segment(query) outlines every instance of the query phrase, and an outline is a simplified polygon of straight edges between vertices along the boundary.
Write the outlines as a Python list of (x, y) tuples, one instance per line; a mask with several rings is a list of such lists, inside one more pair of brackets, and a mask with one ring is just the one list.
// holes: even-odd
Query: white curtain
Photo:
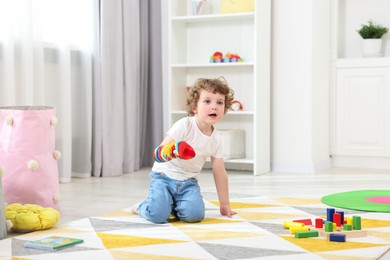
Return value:
[(94, 71), (93, 136), (93, 176), (108, 177), (131, 173), (143, 166), (151, 166), (153, 162), (153, 150), (163, 139), (162, 88), (161, 33), (161, 2), (154, 0), (129, 0), (123, 1), (101, 0), (95, 0), (99, 8), (96, 11), (96, 22), (99, 26), (96, 31), (96, 44), (94, 64)]
[(62, 157), (59, 161), (59, 176), (60, 182), (70, 182), (72, 176), (91, 176), (91, 171), (92, 95), (92, 60), (91, 55), (92, 35), (92, 0), (0, 0), (0, 106), (39, 105), (55, 106), (58, 120), (56, 128), (56, 148), (62, 152)]

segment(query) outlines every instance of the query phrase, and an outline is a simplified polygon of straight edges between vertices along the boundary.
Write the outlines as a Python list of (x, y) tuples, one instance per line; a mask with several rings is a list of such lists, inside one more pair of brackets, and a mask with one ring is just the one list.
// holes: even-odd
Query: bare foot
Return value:
[(135, 204), (131, 207), (131, 212), (135, 214), (138, 214), (138, 208), (140, 205), (142, 201), (139, 202)]

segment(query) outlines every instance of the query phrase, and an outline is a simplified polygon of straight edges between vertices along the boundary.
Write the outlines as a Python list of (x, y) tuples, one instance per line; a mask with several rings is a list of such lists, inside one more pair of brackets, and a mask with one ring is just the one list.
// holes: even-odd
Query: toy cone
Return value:
[(183, 141), (180, 141), (176, 143), (176, 148), (178, 153), (178, 157), (184, 160), (188, 160), (193, 158), (195, 155), (196, 154), (194, 150), (187, 142)]

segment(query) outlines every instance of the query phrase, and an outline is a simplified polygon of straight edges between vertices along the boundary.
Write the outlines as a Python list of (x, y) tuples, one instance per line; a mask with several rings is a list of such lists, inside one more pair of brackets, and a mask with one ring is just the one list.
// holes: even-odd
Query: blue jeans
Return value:
[(154, 223), (166, 223), (170, 215), (173, 214), (182, 221), (189, 222), (199, 222), (205, 217), (205, 206), (197, 180), (193, 178), (188, 180), (180, 181), (172, 179), (162, 173), (156, 172), (151, 172), (151, 178), (148, 197), (140, 204), (137, 210), (139, 215), (148, 220)]

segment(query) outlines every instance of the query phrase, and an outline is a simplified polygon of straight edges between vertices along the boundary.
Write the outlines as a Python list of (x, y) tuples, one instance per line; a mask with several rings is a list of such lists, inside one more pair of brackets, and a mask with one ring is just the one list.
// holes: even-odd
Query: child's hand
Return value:
[(230, 208), (230, 205), (221, 205), (220, 208), (220, 212), (221, 214), (230, 218), (234, 215), (238, 213), (234, 211)]
[(154, 160), (160, 163), (163, 162), (166, 162), (178, 157), (179, 158), (184, 160), (188, 160), (193, 158), (195, 156), (195, 152), (193, 148), (186, 142), (181, 140), (176, 142), (172, 142), (168, 144), (157, 147), (154, 152)]
[(193, 158), (196, 154), (193, 148), (186, 142), (181, 140), (176, 142), (173, 151), (173, 152), (177, 158), (178, 157), (184, 160), (188, 160)]

